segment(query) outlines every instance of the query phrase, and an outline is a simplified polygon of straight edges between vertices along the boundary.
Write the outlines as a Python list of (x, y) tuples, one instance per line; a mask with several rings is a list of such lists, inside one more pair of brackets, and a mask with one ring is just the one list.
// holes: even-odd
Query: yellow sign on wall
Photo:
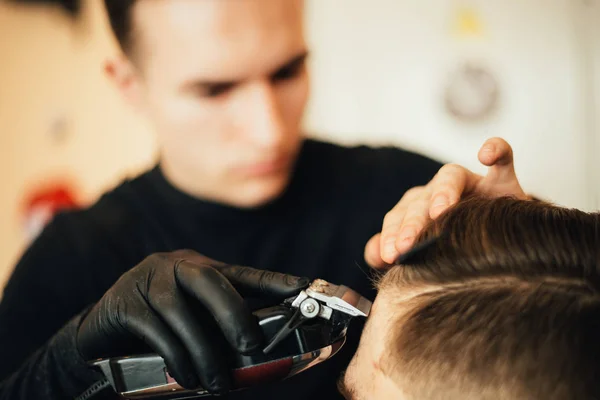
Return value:
[(455, 30), (457, 34), (461, 37), (480, 37), (484, 35), (484, 29), (482, 21), (478, 13), (474, 9), (470, 8), (464, 8), (464, 7), (458, 10), (455, 25)]

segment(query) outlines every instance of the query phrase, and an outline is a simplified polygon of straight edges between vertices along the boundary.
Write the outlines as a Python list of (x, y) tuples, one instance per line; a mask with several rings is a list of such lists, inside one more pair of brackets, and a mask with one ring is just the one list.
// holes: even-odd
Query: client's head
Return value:
[(600, 399), (600, 215), (556, 207), (545, 203), (522, 201), (505, 198), (491, 200), (472, 198), (460, 203), (429, 226), (419, 238), (421, 243), (434, 237), (440, 238), (403, 265), (395, 266), (377, 281), (379, 292), (363, 334), (359, 348), (342, 381), (341, 389), (348, 399), (411, 400), (470, 400), (537, 399), (541, 400)]

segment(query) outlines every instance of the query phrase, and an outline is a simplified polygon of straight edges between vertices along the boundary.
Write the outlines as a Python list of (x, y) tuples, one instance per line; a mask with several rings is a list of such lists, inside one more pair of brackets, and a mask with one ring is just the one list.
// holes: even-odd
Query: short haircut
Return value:
[(132, 44), (132, 10), (137, 0), (104, 0), (106, 10), (111, 29), (117, 40), (122, 50), (127, 53), (131, 52)]
[(393, 295), (408, 286), (423, 285), (434, 288), (412, 299), (407, 312), (396, 316), (387, 335), (387, 351), (381, 364), (383, 372), (394, 380), (409, 399), (487, 400), (518, 399), (564, 400), (569, 399), (600, 399), (600, 218), (600, 214), (562, 208), (538, 201), (525, 201), (508, 198), (489, 199), (473, 197), (458, 204), (427, 227), (417, 242), (439, 237), (408, 265), (394, 266), (378, 283), (379, 288)]

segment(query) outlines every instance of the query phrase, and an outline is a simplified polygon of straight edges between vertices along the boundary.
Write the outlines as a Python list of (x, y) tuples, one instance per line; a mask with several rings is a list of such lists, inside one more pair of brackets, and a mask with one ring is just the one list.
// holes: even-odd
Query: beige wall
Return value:
[[(584, 26), (600, 26), (600, 19), (590, 17), (591, 11), (599, 9), (598, 1), (570, 0), (432, 0), (422, 1), (378, 0), (366, 6), (364, 0), (327, 0), (310, 2), (309, 15), (311, 39), (316, 45), (313, 54), (315, 73), (314, 97), (308, 115), (308, 126), (319, 132), (328, 132), (331, 139), (349, 142), (369, 141), (394, 143), (479, 170), (476, 154), (479, 147), (490, 136), (503, 136), (514, 146), (519, 174), (524, 186), (531, 192), (564, 205), (589, 209), (596, 207), (589, 170), (597, 167), (596, 158), (589, 153), (591, 132), (586, 122), (589, 117), (587, 90), (593, 70), (584, 68), (590, 49), (583, 44), (591, 39)], [(488, 65), (500, 81), (501, 101), (499, 112), (486, 122), (474, 124), (458, 122), (444, 112), (441, 101), (443, 88), (450, 71), (463, 60), (473, 59)], [(478, 11), (484, 34), (480, 37), (460, 39), (452, 33), (456, 11), (461, 7), (472, 7)]]
[[(93, 11), (100, 3), (92, 1), (93, 8), (86, 10), (86, 24), (73, 26), (62, 14), (35, 7), (15, 8), (0, 2), (0, 172), (2, 179), (0, 198), (0, 287), (27, 243), (22, 229), (19, 208), (26, 191), (51, 179), (66, 177), (73, 179), (79, 188), (84, 202), (88, 203), (94, 200), (101, 191), (117, 183), (123, 176), (133, 174), (151, 162), (154, 155), (153, 136), (147, 126), (131, 112), (105, 78), (102, 71), (102, 58), (114, 49), (101, 14)], [(53, 142), (52, 127), (61, 122), (70, 136), (62, 145)]]
[(592, 165), (590, 177), (591, 187), (595, 192), (594, 201), (594, 208), (600, 210), (600, 103), (600, 1), (589, 2), (589, 12), (585, 14), (586, 18), (585, 30), (587, 38), (586, 47), (589, 53), (589, 62), (588, 67), (592, 77), (589, 94), (589, 111), (590, 117), (588, 121), (590, 131), (593, 133), (588, 152), (588, 159), (592, 161)]
[[(589, 87), (592, 75), (596, 75), (596, 97), (600, 99), (599, 57), (598, 42), (590, 37), (600, 25), (598, 1), (566, 0), (449, 1), (445, 0), (308, 0), (307, 23), (312, 50), (311, 64), (314, 80), (313, 95), (304, 124), (316, 136), (344, 143), (393, 143), (449, 161), (457, 162), (479, 170), (475, 152), (488, 136), (505, 136), (515, 148), (520, 176), (527, 190), (565, 205), (589, 209), (598, 206), (598, 175), (588, 172), (600, 169), (594, 148), (600, 141), (595, 115), (600, 115), (599, 103), (590, 106)], [(115, 49), (97, 0), (89, 0), (83, 24), (73, 26), (61, 14), (38, 8), (16, 8), (0, 3), (0, 172), (3, 184), (0, 198), (0, 288), (26, 243), (20, 227), (19, 202), (26, 189), (51, 176), (74, 175), (87, 203), (127, 175), (133, 175), (153, 162), (155, 151), (151, 129), (129, 109), (102, 74), (102, 59)], [(476, 125), (459, 123), (448, 116), (441, 106), (441, 94), (447, 74), (463, 59), (476, 58), (488, 63), (501, 82), (502, 98), (500, 112), (490, 121)], [(455, 12), (462, 4), (478, 9), (486, 35), (473, 40), (459, 40), (452, 32)], [(64, 144), (53, 144), (51, 126), (63, 119), (71, 136)], [(593, 68), (585, 68), (591, 49), (596, 49)]]

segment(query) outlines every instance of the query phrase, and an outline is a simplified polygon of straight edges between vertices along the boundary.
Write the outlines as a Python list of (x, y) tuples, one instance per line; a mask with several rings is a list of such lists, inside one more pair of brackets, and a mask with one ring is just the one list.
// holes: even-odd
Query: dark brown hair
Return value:
[(130, 52), (132, 44), (132, 9), (137, 0), (104, 0), (104, 2), (111, 28), (120, 46), (124, 52)]
[(394, 267), (379, 281), (379, 288), (393, 294), (405, 288), (417, 285), (429, 286), (432, 290), (413, 299), (408, 312), (398, 316), (392, 324), (387, 338), (390, 350), (382, 361), (382, 369), (413, 399), (541, 399), (545, 400), (600, 399), (600, 245), (600, 214), (562, 208), (538, 201), (524, 201), (507, 198), (490, 199), (470, 198), (460, 203), (428, 227), (418, 240), (440, 237), (419, 256), (414, 263)]

